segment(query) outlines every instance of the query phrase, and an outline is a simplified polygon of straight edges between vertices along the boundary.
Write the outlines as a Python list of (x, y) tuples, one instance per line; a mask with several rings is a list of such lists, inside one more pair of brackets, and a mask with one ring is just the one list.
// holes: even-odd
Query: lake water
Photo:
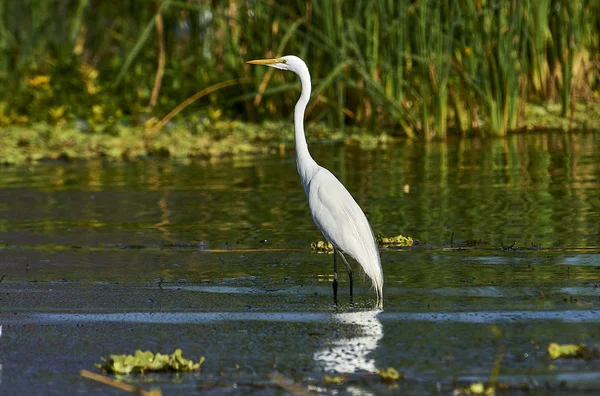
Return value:
[[(347, 277), (341, 276), (339, 309), (331, 306), (332, 255), (311, 253), (309, 243), (322, 239), (311, 219), (292, 153), (185, 163), (153, 159), (121, 164), (101, 162), (45, 163), (16, 168), (0, 168), (0, 277), (0, 326), (0, 394), (15, 389), (42, 393), (110, 392), (114, 389), (79, 377), (79, 369), (95, 370), (93, 364), (112, 353), (132, 353), (137, 349), (170, 352), (180, 346), (186, 357), (207, 357), (200, 374), (166, 375), (124, 379), (145, 389), (159, 385), (164, 392), (282, 392), (282, 384), (272, 376), (275, 371), (306, 389), (323, 392), (373, 393), (398, 390), (380, 381), (374, 370), (392, 366), (407, 376), (396, 384), (403, 392), (445, 392), (498, 375), (497, 381), (514, 389), (525, 386), (538, 390), (600, 390), (600, 360), (548, 360), (546, 349), (550, 342), (600, 344), (600, 137), (595, 135), (533, 134), (498, 140), (459, 140), (441, 143), (398, 142), (370, 151), (335, 144), (311, 143), (312, 157), (339, 177), (366, 212), (375, 233), (410, 236), (419, 242), (414, 248), (381, 250), (385, 279), (385, 311), (373, 311), (375, 295), (358, 275), (354, 307), (349, 307)], [(351, 373), (343, 384), (328, 384), (324, 376), (333, 373)]]

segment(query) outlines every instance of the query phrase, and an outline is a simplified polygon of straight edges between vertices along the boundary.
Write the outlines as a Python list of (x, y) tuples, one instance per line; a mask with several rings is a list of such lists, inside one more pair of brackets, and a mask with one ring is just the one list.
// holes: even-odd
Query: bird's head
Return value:
[(297, 75), (302, 70), (307, 69), (306, 65), (303, 60), (296, 56), (290, 55), (281, 57), (277, 58), (269, 59), (253, 60), (245, 62), (249, 64), (260, 65), (264, 65), (272, 67), (283, 70), (287, 70), (295, 72)]

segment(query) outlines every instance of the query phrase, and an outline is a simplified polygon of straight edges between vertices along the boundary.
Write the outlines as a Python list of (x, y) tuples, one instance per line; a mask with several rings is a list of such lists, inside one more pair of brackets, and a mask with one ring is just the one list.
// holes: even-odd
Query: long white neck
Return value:
[(295, 133), (295, 142), (298, 171), (304, 184), (308, 182), (314, 171), (318, 166), (311, 156), (307, 144), (304, 129), (304, 116), (307, 104), (309, 102), (311, 91), (311, 82), (310, 75), (307, 68), (306, 69), (298, 73), (301, 81), (301, 95), (295, 107), (294, 119)]

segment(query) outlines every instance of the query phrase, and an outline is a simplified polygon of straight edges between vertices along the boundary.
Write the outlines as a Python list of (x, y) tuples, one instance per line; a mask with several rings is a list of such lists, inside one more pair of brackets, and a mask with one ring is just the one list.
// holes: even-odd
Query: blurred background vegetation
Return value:
[(120, 137), (124, 128), (137, 128), (146, 142), (138, 148), (143, 154), (163, 132), (158, 132), (172, 117), (193, 134), (210, 125), (214, 133), (235, 121), (262, 123), (268, 120), (288, 121), (300, 89), (294, 75), (244, 64), (246, 60), (294, 53), (305, 59), (313, 75), (313, 102), (309, 105), (307, 118), (314, 123), (343, 131), (350, 127), (427, 140), (445, 139), (447, 135), (504, 135), (510, 131), (540, 127), (583, 130), (598, 128), (600, 93), (600, 0), (411, 0), (314, 1), (236, 0), (125, 0), (116, 2), (97, 0), (0, 0), (0, 126), (12, 136), (15, 147), (33, 144), (22, 139), (25, 130), (39, 137), (58, 126), (64, 131), (70, 128), (69, 141), (77, 140), (77, 134), (101, 133)]

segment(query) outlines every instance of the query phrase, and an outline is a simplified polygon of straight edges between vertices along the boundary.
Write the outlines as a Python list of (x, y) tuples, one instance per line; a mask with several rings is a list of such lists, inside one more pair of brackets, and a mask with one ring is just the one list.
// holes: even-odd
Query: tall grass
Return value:
[(421, 5), (412, 12), (414, 16), (411, 22), (414, 34), (411, 44), (414, 49), (411, 55), (414, 61), (419, 88), (417, 97), (420, 109), (420, 119), (425, 139), (430, 140), (436, 137), (445, 139), (447, 131), (448, 109), (448, 86), (450, 74), (450, 59), (455, 26), (453, 22), (453, 0), (437, 2), (432, 0), (422, 1)]
[[(293, 53), (305, 58), (313, 75), (314, 98), (308, 110), (310, 120), (342, 128), (349, 124), (372, 129), (387, 128), (409, 136), (427, 139), (445, 139), (448, 133), (503, 135), (519, 127), (522, 103), (560, 101), (563, 116), (570, 116), (576, 100), (598, 100), (600, 85), (600, 3), (596, 0), (423, 0), (291, 1), (259, 0), (125, 0), (117, 3), (95, 0), (0, 1), (0, 77), (4, 88), (0, 93), (0, 122), (25, 122), (29, 120), (85, 119), (92, 120), (160, 118), (196, 93), (221, 82), (252, 77), (255, 83), (214, 90), (190, 106), (185, 113), (210, 120), (221, 117), (261, 121), (290, 115), (299, 89), (294, 77), (265, 68), (248, 68), (244, 60)], [(155, 26), (157, 19), (163, 23), (157, 34)]]
[[(479, 111), (486, 122), (486, 130), (497, 135), (504, 135), (508, 130), (517, 128), (517, 108), (519, 101), (524, 97), (519, 95), (520, 89), (526, 88), (527, 82), (522, 79), (524, 70), (527, 70), (526, 44), (529, 36), (525, 30), (525, 22), (529, 17), (530, 1), (512, 1), (498, 2), (492, 7), (484, 8), (476, 2), (464, 1), (461, 5), (459, 23), (463, 22), (466, 31), (472, 33), (461, 37), (460, 53), (455, 56), (454, 61), (456, 68), (468, 91), (472, 90), (476, 101), (483, 104), (470, 110)], [(473, 34), (479, 32), (478, 36)]]

